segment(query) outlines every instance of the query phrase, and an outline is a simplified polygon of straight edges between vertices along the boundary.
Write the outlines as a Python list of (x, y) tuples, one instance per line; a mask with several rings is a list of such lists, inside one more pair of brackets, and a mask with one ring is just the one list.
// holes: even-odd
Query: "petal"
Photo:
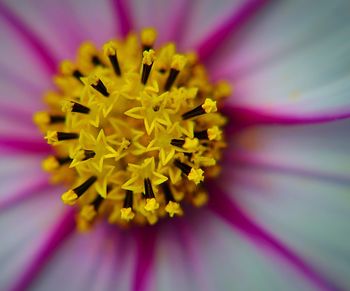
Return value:
[(271, 233), (279, 237), (284, 244), (291, 247), (312, 265), (317, 267), (320, 272), (327, 275), (326, 279), (330, 280), (341, 288), (337, 290), (346, 290), (350, 283), (348, 277), (349, 269), (349, 241), (348, 234), (350, 230), (347, 222), (350, 208), (348, 201), (348, 186), (325, 183), (316, 183), (305, 178), (284, 176), (283, 174), (270, 173), (266, 171), (257, 171), (250, 169), (236, 177), (235, 184), (228, 190), (235, 198), (240, 206), (256, 221)]
[(0, 212), (0, 230), (2, 233), (0, 245), (0, 259), (2, 272), (0, 274), (0, 290), (9, 290), (9, 287), (15, 285), (21, 273), (25, 272), (27, 265), (32, 259), (33, 255), (37, 250), (39, 245), (45, 240), (48, 233), (61, 213), (61, 204), (58, 199), (53, 199), (52, 189), (41, 191), (40, 195), (36, 195), (10, 208), (4, 209)]
[(162, 232), (157, 250), (157, 261), (155, 273), (156, 285), (156, 290), (182, 290), (186, 291), (195, 290), (294, 290), (312, 290), (313, 285), (308, 281), (303, 279), (298, 272), (283, 260), (260, 245), (256, 245), (225, 224), (210, 212), (206, 210), (200, 210), (196, 214), (181, 221), (175, 221), (165, 227)]
[(29, 3), (20, 1), (7, 1), (5, 3), (28, 27), (31, 30), (37, 34), (39, 38), (43, 40), (48, 47), (60, 60), (64, 58), (71, 58), (75, 56), (75, 51), (81, 42), (85, 40), (95, 41), (98, 45), (105, 41), (113, 36), (115, 31), (112, 7), (110, 1), (106, 0), (98, 1), (74, 1), (68, 0), (59, 2), (51, 0), (48, 1), (36, 0)]
[(285, 1), (281, 2), (273, 2), (246, 27), (223, 49), (218, 53), (212, 64), (213, 78), (230, 78), (235, 86), (235, 95), (230, 101), (233, 105), (259, 109), (269, 113), (276, 113), (295, 116), (321, 116), (328, 113), (350, 113), (350, 104), (347, 95), (350, 82), (348, 71), (350, 60), (350, 45), (347, 41), (350, 35), (349, 19), (350, 7), (348, 1), (319, 1), (317, 5), (303, 1)]
[(38, 278), (33, 284), (31, 290), (65, 290), (69, 291), (78, 290), (85, 290), (89, 291), (98, 290), (131, 290), (133, 261), (134, 257), (132, 248), (134, 247), (130, 241), (123, 239), (123, 236), (115, 234), (111, 228), (99, 225), (89, 232), (84, 234), (76, 232), (64, 242), (60, 248), (49, 261)]
[(24, 197), (27, 190), (32, 188), (37, 189), (38, 186), (40, 190), (40, 185), (46, 185), (45, 180), (47, 181), (47, 177), (42, 171), (40, 165), (42, 157), (31, 156), (27, 155), (1, 155), (0, 158), (1, 162), (0, 171), (0, 183), (1, 187), (0, 200), (0, 207), (16, 197)]
[(277, 172), (282, 170), (286, 174), (299, 174), (299, 176), (308, 176), (311, 178), (326, 179), (330, 182), (345, 183), (350, 183), (350, 158), (348, 145), (350, 141), (350, 137), (348, 131), (350, 124), (350, 120), (344, 120), (335, 122), (316, 125), (287, 127), (273, 126), (265, 126), (250, 128), (237, 135), (233, 147), (227, 153), (227, 166), (231, 169), (230, 165), (249, 165), (262, 168), (265, 166)]

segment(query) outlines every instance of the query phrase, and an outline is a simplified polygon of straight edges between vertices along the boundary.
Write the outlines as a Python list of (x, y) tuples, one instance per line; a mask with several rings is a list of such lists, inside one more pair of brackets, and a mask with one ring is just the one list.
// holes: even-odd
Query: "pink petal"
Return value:
[(134, 25), (131, 13), (130, 8), (127, 1), (123, 0), (111, 0), (114, 9), (115, 17), (115, 22), (118, 27), (119, 25), (119, 32), (121, 36), (125, 37), (134, 27)]
[(212, 60), (211, 67), (214, 79), (225, 78), (231, 80), (235, 88), (234, 97), (229, 101), (236, 106), (258, 110), (271, 114), (293, 116), (303, 118), (308, 116), (317, 118), (329, 114), (350, 114), (350, 105), (348, 95), (350, 80), (348, 74), (350, 45), (346, 40), (350, 37), (349, 20), (349, 1), (340, 1), (336, 2), (322, 1), (315, 7), (310, 1), (307, 8), (302, 0), (292, 2), (274, 2), (237, 35), (222, 50), (218, 51), (216, 58)]
[(225, 41), (230, 37), (247, 22), (260, 10), (265, 6), (268, 1), (266, 0), (249, 0), (242, 4), (237, 8), (235, 7), (227, 19), (219, 25), (202, 40), (195, 46), (197, 52), (198, 52), (200, 59), (204, 60), (210, 57), (219, 47), (223, 45)]
[[(132, 242), (125, 235), (115, 233), (116, 229), (108, 227), (102, 224), (98, 224), (90, 232), (86, 233), (73, 232), (71, 236), (59, 247), (44, 267), (37, 280), (33, 281), (32, 290), (45, 291), (49, 289), (54, 291), (63, 290), (85, 290), (89, 291), (98, 290), (104, 290), (108, 291), (117, 290), (131, 290), (132, 275), (133, 261), (135, 257)], [(97, 286), (95, 280), (102, 274), (99, 272), (103, 272), (106, 279), (102, 286)], [(106, 254), (109, 256), (109, 260), (105, 259)]]
[(144, 229), (137, 229), (136, 232), (137, 252), (135, 264), (134, 274), (132, 282), (133, 282), (132, 289), (134, 291), (144, 291), (148, 290), (149, 279), (153, 272), (154, 253), (156, 246), (156, 240), (157, 234), (154, 229), (150, 228)]
[(237, 230), (261, 247), (263, 251), (271, 252), (288, 262), (290, 266), (295, 268), (304, 278), (308, 280), (321, 290), (340, 290), (335, 286), (335, 282), (331, 282), (317, 271), (316, 268), (306, 261), (286, 245), (284, 244), (250, 218), (232, 199), (228, 198), (227, 194), (221, 191), (220, 187), (212, 183), (209, 187), (212, 195), (216, 195), (210, 201), (210, 207), (214, 213), (216, 213), (219, 217), (236, 231)]
[(333, 180), (340, 182), (350, 181), (350, 157), (348, 153), (348, 145), (350, 141), (349, 135), (347, 134), (350, 124), (349, 120), (335, 122), (316, 125), (287, 127), (283, 126), (267, 126), (255, 127), (243, 131), (235, 136), (234, 146), (227, 151), (227, 156), (225, 160), (227, 166), (231, 167), (238, 163), (241, 165), (247, 163), (269, 165), (273, 168), (280, 168), (290, 169), (304, 174), (309, 173), (321, 177), (333, 177)]
[(41, 244), (47, 239), (47, 235), (52, 229), (58, 217), (61, 213), (61, 201), (53, 199), (53, 193), (51, 188), (49, 191), (43, 191), (41, 195), (36, 195), (29, 199), (24, 200), (23, 202), (7, 209), (3, 209), (0, 213), (0, 229), (4, 235), (2, 235), (0, 243), (0, 259), (2, 271), (0, 275), (0, 290), (10, 290), (10, 286), (14, 287), (20, 280), (20, 276), (26, 272), (27, 268), (33, 260)]

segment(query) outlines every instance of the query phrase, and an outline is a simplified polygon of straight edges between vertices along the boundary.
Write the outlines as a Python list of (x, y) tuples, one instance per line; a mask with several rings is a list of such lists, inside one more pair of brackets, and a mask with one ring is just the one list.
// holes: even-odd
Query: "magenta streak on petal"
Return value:
[(207, 187), (210, 194), (209, 208), (220, 218), (235, 230), (239, 231), (249, 238), (252, 242), (260, 246), (262, 246), (272, 251), (286, 261), (292, 266), (301, 274), (321, 290), (342, 290), (336, 286), (330, 282), (317, 271), (308, 263), (292, 250), (281, 242), (271, 234), (265, 230), (249, 217), (233, 199), (228, 197), (227, 193), (223, 192), (217, 184), (213, 182), (208, 182)]
[(130, 9), (126, 0), (111, 0), (112, 2), (113, 7), (115, 11), (116, 25), (117, 23), (119, 28), (119, 32), (123, 38), (124, 37), (133, 29), (133, 23), (130, 11)]
[(183, 220), (177, 220), (177, 226), (179, 238), (179, 244), (183, 247), (187, 260), (188, 258), (188, 263), (193, 271), (194, 279), (199, 286), (199, 290), (204, 291), (208, 291), (210, 288), (208, 283), (208, 278), (205, 274), (203, 267), (204, 263), (202, 261), (195, 244), (195, 238), (193, 237), (193, 233), (189, 227), (189, 225)]
[(0, 135), (0, 151), (8, 149), (8, 150), (18, 152), (34, 153), (41, 154), (48, 154), (51, 150), (50, 148), (44, 141), (35, 139), (27, 139), (21, 138), (2, 135)]
[(133, 280), (132, 291), (144, 291), (148, 289), (148, 282), (151, 275), (155, 252), (156, 237), (157, 233), (154, 228), (150, 227), (137, 229), (137, 233), (135, 233), (137, 244), (137, 248), (136, 263), (135, 267)]
[(28, 265), (26, 269), (22, 274), (18, 274), (18, 278), (16, 284), (9, 290), (14, 291), (20, 291), (27, 290), (32, 282), (37, 278), (43, 268), (55, 252), (63, 243), (73, 232), (75, 228), (74, 211), (70, 209), (62, 215), (57, 223), (52, 230), (48, 235), (45, 241), (38, 247), (38, 251), (34, 255), (32, 261)]
[(33, 110), (27, 109), (29, 108), (24, 108), (24, 106), (17, 106), (13, 104), (10, 105), (4, 104), (3, 105), (1, 101), (0, 104), (0, 117), (3, 118), (9, 119), (15, 121), (17, 124), (21, 122), (21, 126), (30, 129), (35, 130), (35, 132), (39, 132), (37, 128), (33, 122), (32, 123), (33, 114)]
[(56, 59), (47, 47), (39, 38), (35, 33), (28, 28), (25, 23), (22, 22), (20, 18), (19, 18), (7, 7), (0, 1), (0, 17), (2, 17), (17, 31), (33, 50), (40, 58), (47, 69), (48, 73), (53, 74), (56, 70)]
[(302, 125), (323, 123), (335, 121), (350, 118), (350, 108), (347, 112), (333, 113), (326, 113), (315, 115), (305, 114), (305, 116), (292, 116), (287, 114), (283, 115), (276, 115), (278, 114), (264, 112), (247, 108), (237, 107), (227, 103), (219, 110), (224, 114), (230, 118), (231, 124), (227, 125), (230, 127), (234, 126), (238, 124), (241, 126), (260, 125)]
[(241, 8), (232, 12), (231, 16), (218, 27), (202, 41), (196, 46), (196, 50), (198, 53), (201, 60), (207, 59), (217, 48), (223, 44), (226, 39), (240, 28), (244, 24), (259, 10), (269, 1), (267, 0), (249, 0), (244, 3)]
[(178, 44), (181, 43), (182, 37), (186, 28), (187, 23), (192, 12), (193, 8), (194, 1), (182, 0), (178, 0), (180, 1), (177, 1), (178, 8), (174, 12), (174, 17), (172, 21), (168, 24), (169, 26), (169, 34), (168, 38), (169, 41), (173, 41)]
[(243, 155), (241, 153), (237, 155), (226, 153), (224, 162), (231, 166), (233, 165), (240, 168), (244, 167), (248, 167), (266, 172), (267, 171), (274, 172), (278, 174), (286, 174), (299, 177), (306, 178), (316, 179), (324, 182), (328, 182), (347, 185), (350, 185), (350, 175), (340, 175), (324, 172), (322, 172), (317, 169), (310, 169), (302, 168), (290, 165), (284, 165), (268, 162), (253, 156)]
[(14, 206), (19, 203), (22, 203), (25, 199), (34, 197), (36, 195), (42, 195), (44, 190), (49, 189), (51, 185), (49, 183), (48, 178), (44, 175), (42, 175), (42, 177), (32, 182), (31, 185), (24, 185), (24, 190), (23, 188), (16, 192), (3, 199), (0, 200), (0, 211), (2, 211), (7, 208)]

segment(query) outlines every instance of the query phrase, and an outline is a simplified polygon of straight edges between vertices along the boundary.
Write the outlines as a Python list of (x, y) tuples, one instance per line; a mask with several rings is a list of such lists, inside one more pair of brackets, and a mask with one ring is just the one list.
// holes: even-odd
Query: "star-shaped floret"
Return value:
[(143, 119), (146, 131), (149, 136), (154, 130), (156, 124), (161, 124), (167, 126), (171, 125), (171, 121), (169, 115), (170, 111), (166, 107), (168, 92), (164, 93), (160, 95), (150, 95), (144, 92), (141, 96), (141, 106), (132, 108), (124, 113), (126, 115), (133, 118), (138, 119)]
[[(75, 167), (79, 164), (85, 162), (89, 164), (93, 168), (101, 173), (104, 166), (105, 159), (112, 158), (117, 158), (120, 153), (112, 148), (109, 144), (108, 139), (105, 135), (103, 130), (100, 130), (98, 135), (96, 138), (90, 133), (83, 131), (81, 132), (79, 141), (80, 143), (80, 148), (78, 148), (72, 156), (73, 160), (70, 167)], [(87, 150), (91, 153), (93, 153), (89, 158), (83, 157)]]
[(125, 183), (122, 186), (123, 189), (128, 190), (139, 193), (144, 191), (144, 180), (149, 178), (153, 185), (158, 185), (164, 183), (168, 178), (156, 171), (155, 162), (154, 156), (153, 157), (145, 159), (141, 165), (133, 164), (129, 164), (128, 169), (131, 173), (131, 178)]

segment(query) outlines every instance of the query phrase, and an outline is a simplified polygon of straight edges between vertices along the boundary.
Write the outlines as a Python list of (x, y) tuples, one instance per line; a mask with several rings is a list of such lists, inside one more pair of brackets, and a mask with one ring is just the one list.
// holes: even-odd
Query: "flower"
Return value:
[[(345, 290), (349, 288), (349, 204), (350, 157), (348, 147), (349, 109), (349, 5), (348, 1), (320, 1), (316, 4), (303, 1), (265, 1), (261, 0), (233, 1), (106, 1), (33, 1), (26, 3), (8, 0), (0, 3), (1, 39), (0, 74), (1, 87), (0, 126), (1, 171), (0, 218), (1, 239), (0, 246), (1, 290), (127, 290), (307, 290)], [(50, 150), (30, 120), (36, 111), (44, 109), (40, 97), (50, 86), (59, 61), (72, 58), (79, 45), (87, 39), (99, 45), (117, 34), (124, 37), (131, 28), (138, 30), (154, 25), (159, 33), (159, 44), (174, 39), (182, 53), (194, 48), (205, 64), (212, 80), (225, 79), (233, 83), (234, 95), (226, 101), (223, 111), (230, 119), (226, 134), (229, 144), (222, 162), (222, 176), (205, 184), (209, 194), (208, 207), (186, 211), (184, 217), (161, 222), (151, 227), (142, 227), (123, 230), (115, 226), (101, 223), (84, 235), (75, 231), (74, 211), (60, 202), (59, 196), (67, 189), (50, 185), (48, 176), (41, 171), (40, 163)]]

